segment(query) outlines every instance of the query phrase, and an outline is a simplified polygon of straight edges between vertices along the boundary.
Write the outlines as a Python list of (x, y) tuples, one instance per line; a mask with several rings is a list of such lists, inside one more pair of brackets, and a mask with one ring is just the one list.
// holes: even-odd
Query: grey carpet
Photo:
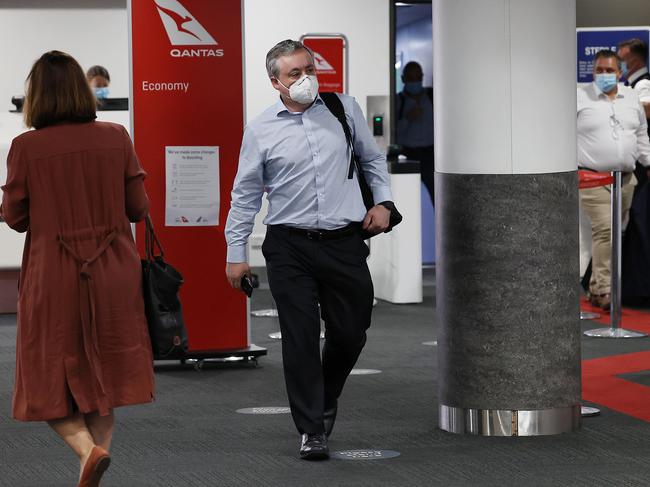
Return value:
[[(112, 465), (101, 485), (118, 487), (311, 486), (591, 486), (647, 486), (650, 482), (650, 424), (605, 409), (600, 417), (585, 420), (581, 432), (553, 437), (519, 438), (488, 438), (451, 435), (437, 429), (436, 374), (436, 349), (421, 342), (436, 340), (433, 270), (426, 270), (425, 302), (419, 305), (392, 305), (382, 302), (377, 305), (367, 346), (357, 367), (383, 370), (381, 375), (351, 376), (341, 401), (339, 417), (330, 445), (333, 450), (368, 449), (398, 450), (402, 456), (388, 460), (308, 462), (297, 459), (298, 439), (289, 415), (257, 416), (236, 414), (238, 408), (261, 406), (286, 406), (279, 342), (267, 338), (267, 334), (278, 329), (276, 318), (252, 318), (253, 343), (268, 348), (269, 354), (259, 360), (259, 366), (207, 366), (200, 372), (174, 364), (157, 366), (157, 401), (151, 405), (118, 409)], [(44, 424), (15, 423), (10, 416), (14, 361), (15, 315), (0, 316), (0, 487), (74, 486), (78, 469), (72, 454)], [(650, 340), (618, 341), (583, 339), (583, 357), (588, 358), (648, 349)], [(250, 309), (268, 308), (271, 304), (269, 290), (257, 289)], [(646, 382), (647, 374), (638, 374), (637, 382)]]

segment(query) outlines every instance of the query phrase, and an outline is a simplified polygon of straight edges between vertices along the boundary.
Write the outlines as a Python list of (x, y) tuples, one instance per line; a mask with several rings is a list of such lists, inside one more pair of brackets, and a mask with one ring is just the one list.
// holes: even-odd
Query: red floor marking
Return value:
[(622, 374), (638, 372), (650, 369), (650, 351), (640, 352), (582, 361), (582, 396), (584, 400), (596, 403), (613, 410), (650, 422), (650, 387), (639, 384), (617, 377)]
[[(619, 375), (644, 371), (650, 369), (650, 351), (617, 355), (582, 361), (582, 395), (583, 399), (650, 423), (650, 387), (635, 383), (619, 377)], [(650, 313), (643, 311), (624, 309), (622, 315), (622, 326), (627, 329), (646, 333), (650, 333)], [(609, 326), (609, 315), (604, 313), (599, 309), (593, 307), (585, 299), (581, 304), (581, 310), (599, 312), (603, 315), (599, 320), (592, 321)]]

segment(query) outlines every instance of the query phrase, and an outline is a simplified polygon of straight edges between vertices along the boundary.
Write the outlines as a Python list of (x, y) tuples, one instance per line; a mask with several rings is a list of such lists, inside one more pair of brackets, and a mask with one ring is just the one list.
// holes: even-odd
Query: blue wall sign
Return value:
[(618, 44), (624, 41), (634, 38), (638, 38), (650, 45), (650, 28), (635, 28), (629, 29), (619, 28), (621, 29), (603, 30), (578, 30), (577, 35), (577, 81), (580, 83), (589, 83), (593, 81), (592, 73), (594, 55), (599, 51), (606, 49), (610, 49), (616, 52)]

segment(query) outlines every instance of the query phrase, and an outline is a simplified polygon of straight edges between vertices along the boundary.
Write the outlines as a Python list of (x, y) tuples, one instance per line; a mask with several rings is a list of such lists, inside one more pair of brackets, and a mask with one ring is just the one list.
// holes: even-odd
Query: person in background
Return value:
[(102, 66), (96, 65), (87, 70), (86, 77), (90, 86), (98, 100), (108, 98), (109, 93), (110, 77), (108, 70)]
[[(631, 203), (636, 181), (633, 171), (637, 160), (647, 169), (650, 165), (650, 142), (648, 138), (646, 116), (637, 94), (633, 89), (619, 84), (622, 74), (620, 58), (612, 50), (602, 50), (595, 55), (593, 72), (594, 82), (588, 85), (578, 87), (577, 100), (577, 126), (578, 164), (580, 168), (600, 172), (619, 171), (623, 173), (622, 192), (622, 214), (625, 223)], [(591, 220), (592, 234), (592, 274), (589, 287), (590, 300), (593, 305), (606, 310), (610, 308), (611, 250), (610, 232), (611, 228), (611, 218), (610, 187), (580, 189), (580, 199), (582, 207)]]
[(40, 57), (30, 71), (24, 108), (25, 125), (35, 128), (13, 139), (7, 161), (7, 181), (4, 187), (0, 215), (13, 230), (27, 232), (19, 283), (15, 384), (13, 398), (13, 418), (22, 421), (46, 421), (77, 455), (80, 463), (79, 487), (96, 487), (110, 462), (109, 452), (114, 426), (113, 408), (151, 402), (154, 394), (152, 355), (144, 309), (141, 265), (129, 223), (145, 219), (149, 204), (143, 181), (145, 176), (126, 130), (120, 125), (96, 121), (96, 102), (81, 68), (70, 55), (51, 50)]
[(434, 196), (434, 139), (433, 116), (433, 94), (432, 89), (423, 87), (423, 71), (419, 63), (412, 61), (404, 66), (402, 73), (402, 80), (404, 84), (403, 92), (398, 93), (396, 104), (396, 114), (397, 118), (396, 131), (396, 142), (403, 147), (401, 153), (411, 159), (420, 161), (421, 167), (421, 179), (428, 191), (433, 205), (435, 205)]
[[(634, 173), (638, 181), (630, 209), (630, 220), (623, 243), (622, 270), (622, 300), (635, 301), (643, 297), (650, 298), (650, 284), (646, 278), (650, 273), (650, 215), (647, 210), (650, 200), (650, 190), (647, 186), (648, 177), (645, 168), (637, 162)], [(626, 86), (632, 87), (638, 95), (645, 111), (646, 120), (649, 126), (648, 131), (650, 136), (650, 75), (647, 64), (648, 56), (648, 45), (640, 39), (634, 38), (625, 41), (619, 44), (617, 53), (624, 63), (624, 73), (626, 80)]]
[[(357, 178), (348, 178), (350, 154), (341, 124), (329, 110), (320, 96), (312, 52), (300, 42), (286, 39), (273, 47), (266, 56), (267, 74), (273, 87), (279, 94), (277, 101), (246, 126), (225, 234), (228, 245), (226, 275), (233, 288), (239, 288), (243, 276), (250, 275), (246, 247), (264, 192), (268, 192), (269, 211), (265, 221), (267, 232), (262, 248), (266, 261), (270, 288), (277, 306), (282, 336), (282, 353), (286, 386), (294, 422), (301, 436), (300, 457), (309, 461), (329, 458), (328, 438), (332, 432), (338, 409), (338, 400), (348, 376), (366, 343), (366, 331), (370, 325), (373, 301), (373, 286), (366, 260), (369, 250), (363, 239), (362, 230), (378, 234), (388, 228), (392, 201), (385, 157), (375, 143), (360, 107), (352, 97), (340, 95), (354, 141), (354, 151), (362, 165), (376, 205), (366, 211)], [(320, 319), (322, 315), (326, 329), (321, 358), (320, 339)]]
[(630, 39), (619, 44), (618, 51), (619, 56), (625, 64), (628, 72), (626, 76), (626, 84), (635, 89), (643, 106), (645, 111), (646, 118), (650, 123), (650, 75), (647, 64), (648, 56), (648, 45), (639, 39)]

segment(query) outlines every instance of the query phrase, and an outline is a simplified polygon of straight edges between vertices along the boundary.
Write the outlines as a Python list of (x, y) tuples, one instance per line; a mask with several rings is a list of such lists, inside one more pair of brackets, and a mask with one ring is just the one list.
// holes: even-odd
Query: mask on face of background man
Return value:
[(626, 79), (629, 73), (629, 69), (626, 62), (622, 60), (621, 65), (621, 67), (622, 77)]
[(422, 92), (423, 88), (423, 86), (422, 81), (416, 81), (412, 82), (407, 82), (404, 84), (404, 88), (407, 93), (411, 95), (417, 96), (418, 95)]

